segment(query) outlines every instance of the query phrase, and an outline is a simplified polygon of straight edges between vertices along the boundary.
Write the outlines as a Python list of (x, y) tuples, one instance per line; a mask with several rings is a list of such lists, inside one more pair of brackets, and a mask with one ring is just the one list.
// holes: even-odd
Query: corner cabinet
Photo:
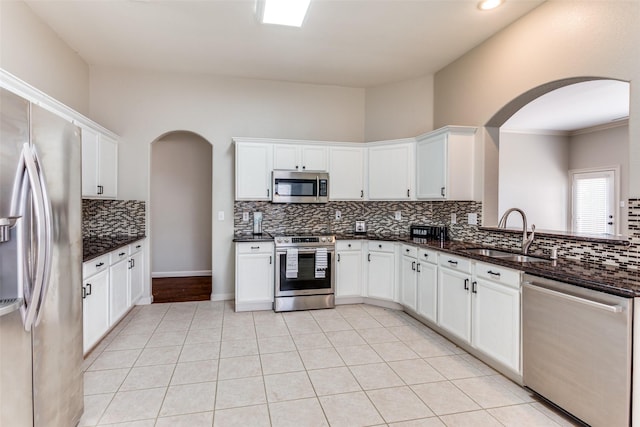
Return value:
[(117, 142), (114, 138), (90, 128), (82, 126), (81, 129), (82, 153), (82, 196), (93, 198), (117, 198), (117, 159), (118, 155)]
[(273, 144), (256, 142), (245, 142), (238, 139), (234, 139), (235, 143), (235, 200), (271, 200), (271, 174), (273, 167)]
[(236, 242), (235, 285), (235, 311), (263, 310), (272, 308), (274, 299), (274, 290), (275, 258), (273, 242), (261, 241), (263, 242)]
[(450, 126), (416, 137), (416, 197), (420, 199), (443, 200), (473, 200), (475, 136), (477, 128), (473, 127)]
[(330, 187), (329, 194), (330, 200), (364, 200), (365, 196), (365, 184), (364, 180), (365, 174), (365, 147), (343, 146), (333, 146), (329, 148), (329, 165)]
[(368, 192), (369, 200), (413, 200), (413, 194), (414, 164), (415, 166), (414, 153), (415, 147), (414, 138), (404, 140), (388, 141), (368, 144), (368, 182), (369, 188)]

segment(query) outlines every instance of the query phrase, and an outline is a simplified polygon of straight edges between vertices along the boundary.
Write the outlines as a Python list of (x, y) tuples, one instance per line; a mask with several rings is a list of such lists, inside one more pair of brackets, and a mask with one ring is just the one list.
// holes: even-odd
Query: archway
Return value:
[(204, 300), (210, 299), (212, 254), (211, 250), (212, 218), (212, 144), (197, 134), (186, 131), (174, 131), (160, 137), (151, 144), (151, 195), (150, 200), (152, 292), (155, 302), (170, 302)]
[[(538, 228), (558, 234), (573, 234), (572, 220), (576, 214), (572, 204), (572, 187), (569, 177), (572, 172), (590, 169), (616, 168), (622, 185), (616, 187), (616, 197), (608, 217), (614, 234), (626, 233), (626, 209), (622, 209), (628, 197), (628, 157), (629, 149), (628, 126), (630, 86), (628, 82), (613, 79), (594, 77), (578, 77), (555, 81), (534, 88), (520, 95), (500, 109), (487, 123), (486, 135), (489, 149), (485, 153), (485, 225), (495, 225), (500, 212), (515, 206), (524, 209), (531, 223), (535, 223)], [(521, 227), (521, 223), (511, 225)]]

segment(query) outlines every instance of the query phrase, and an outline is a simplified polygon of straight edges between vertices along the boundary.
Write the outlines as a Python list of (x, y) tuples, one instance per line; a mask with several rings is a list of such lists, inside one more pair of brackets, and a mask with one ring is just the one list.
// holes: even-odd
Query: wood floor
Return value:
[(198, 301), (209, 300), (212, 292), (212, 280), (210, 276), (206, 277), (196, 277), (152, 278), (152, 285), (153, 303), (160, 303), (175, 302)]

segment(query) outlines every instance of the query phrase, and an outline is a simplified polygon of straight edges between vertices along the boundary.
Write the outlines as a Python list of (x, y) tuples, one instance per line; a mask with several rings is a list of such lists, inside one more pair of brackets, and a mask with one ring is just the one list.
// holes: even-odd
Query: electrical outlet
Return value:
[(341, 211), (337, 210), (335, 212), (335, 218), (336, 220), (340, 220), (341, 218)]
[(468, 215), (468, 219), (467, 221), (469, 225), (477, 225), (477, 213), (469, 213)]
[(248, 222), (249, 220), (249, 212), (245, 212), (247, 211), (243, 212), (242, 217), (243, 222)]
[(225, 218), (224, 211), (218, 211), (218, 220), (220, 221), (224, 221), (224, 216)]
[(456, 213), (451, 213), (451, 224), (457, 224), (457, 218)]
[(402, 216), (401, 211), (395, 211), (395, 220), (402, 220)]

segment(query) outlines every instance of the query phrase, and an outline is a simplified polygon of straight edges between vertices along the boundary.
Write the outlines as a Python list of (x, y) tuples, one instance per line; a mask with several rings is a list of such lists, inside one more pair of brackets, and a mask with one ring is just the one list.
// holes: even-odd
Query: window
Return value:
[(616, 234), (618, 220), (618, 216), (615, 202), (617, 191), (617, 170), (613, 169), (584, 171), (570, 171), (572, 186), (572, 231), (577, 233), (600, 234)]

